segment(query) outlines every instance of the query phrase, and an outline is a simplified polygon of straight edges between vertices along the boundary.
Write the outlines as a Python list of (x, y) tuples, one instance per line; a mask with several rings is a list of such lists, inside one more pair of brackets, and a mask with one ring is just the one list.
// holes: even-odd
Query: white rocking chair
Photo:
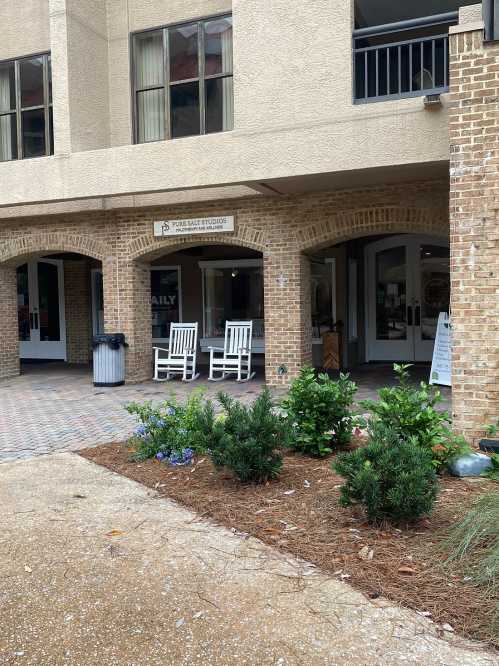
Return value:
[[(196, 372), (198, 331), (198, 323), (171, 323), (170, 328), (169, 348), (154, 347), (154, 380), (159, 381), (167, 381), (171, 379), (171, 375), (176, 374), (182, 374), (182, 381), (193, 381), (199, 377), (199, 373)], [(162, 380), (158, 374), (166, 372), (166, 377)], [(160, 357), (160, 352), (166, 352), (166, 356)]]
[[(255, 373), (251, 371), (251, 362), (252, 354), (251, 350), (252, 342), (252, 333), (253, 321), (227, 321), (225, 329), (225, 339), (223, 348), (209, 347), (210, 355), (210, 360), (209, 381), (220, 381), (230, 374), (237, 374), (237, 382), (244, 382), (248, 381), (254, 377)], [(220, 372), (223, 374), (219, 377), (214, 377), (214, 372)], [(222, 356), (215, 356), (215, 352), (222, 352)]]

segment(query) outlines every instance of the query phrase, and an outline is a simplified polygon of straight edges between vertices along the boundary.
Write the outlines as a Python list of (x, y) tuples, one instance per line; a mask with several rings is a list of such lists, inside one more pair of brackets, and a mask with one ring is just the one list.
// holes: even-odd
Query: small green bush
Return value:
[(355, 383), (350, 380), (348, 375), (342, 374), (336, 382), (326, 374), (320, 374), (316, 377), (313, 369), (307, 366), (302, 368), (299, 377), (293, 381), (287, 396), (281, 404), (286, 412), (293, 430), (291, 445), (293, 449), (312, 456), (323, 457), (331, 453), (335, 447), (343, 446), (351, 440), (353, 429), (357, 423), (356, 417), (352, 414), (351, 409), (357, 389)]
[(236, 478), (243, 482), (263, 482), (278, 475), (282, 465), (282, 458), (278, 450), (286, 443), (287, 429), (286, 420), (274, 412), (274, 407), (269, 390), (265, 389), (249, 407), (220, 392), (217, 397), (224, 410), (223, 414), (216, 416), (212, 403), (207, 402), (203, 410), (202, 423), (204, 435), (204, 445), (216, 467), (230, 469)]
[[(482, 476), (488, 477), (490, 479), (494, 481), (499, 482), (499, 454), (493, 453), (491, 456), (492, 467), (482, 473)], [(499, 527), (498, 530), (499, 532)]]
[(339, 454), (332, 465), (333, 469), (347, 480), (341, 489), (341, 504), (345, 506), (360, 504), (364, 506), (369, 521), (374, 522), (386, 519), (396, 521), (412, 521), (431, 511), (438, 491), (438, 482), (430, 454), (419, 446), (415, 437), (401, 441), (395, 431), (383, 425), (377, 424), (370, 433), (369, 444), (354, 451)]
[(458, 456), (470, 451), (470, 447), (462, 437), (456, 437), (449, 428), (450, 418), (448, 412), (436, 410), (436, 406), (443, 401), (439, 390), (425, 382), (421, 382), (418, 388), (411, 383), (407, 364), (394, 364), (394, 371), (398, 379), (398, 386), (382, 388), (378, 393), (379, 400), (363, 400), (360, 405), (371, 413), (371, 422), (383, 424), (394, 431), (399, 438), (405, 440), (414, 439), (421, 448), (431, 453), (433, 464), (439, 470)]
[(126, 410), (137, 417), (139, 424), (131, 440), (135, 448), (134, 460), (138, 461), (147, 459), (162, 454), (167, 457), (173, 453), (180, 453), (186, 449), (192, 449), (196, 452), (202, 452), (202, 435), (200, 423), (200, 416), (202, 412), (203, 396), (202, 388), (191, 393), (185, 404), (178, 404), (174, 397), (155, 406), (150, 400), (142, 404), (136, 403), (131, 403), (125, 406)]

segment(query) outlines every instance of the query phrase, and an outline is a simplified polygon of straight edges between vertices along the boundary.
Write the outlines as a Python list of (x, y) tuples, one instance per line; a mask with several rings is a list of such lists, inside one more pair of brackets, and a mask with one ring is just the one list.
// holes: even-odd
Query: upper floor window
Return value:
[(43, 156), (53, 153), (52, 87), (51, 82), (51, 64), (50, 53), (41, 55), (0, 62), (0, 162), (3, 161)]
[(233, 91), (232, 18), (227, 16), (188, 23), (135, 34), (133, 39), (134, 123), (135, 141), (140, 143), (229, 130), (233, 129)]

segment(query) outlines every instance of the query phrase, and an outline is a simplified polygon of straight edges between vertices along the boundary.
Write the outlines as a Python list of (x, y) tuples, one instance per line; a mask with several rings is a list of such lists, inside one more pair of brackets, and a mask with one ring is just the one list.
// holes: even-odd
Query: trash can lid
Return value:
[(92, 346), (95, 347), (101, 344), (107, 344), (115, 348), (119, 347), (121, 345), (126, 346), (125, 337), (124, 333), (106, 333), (102, 334), (98, 334), (93, 336), (92, 341)]

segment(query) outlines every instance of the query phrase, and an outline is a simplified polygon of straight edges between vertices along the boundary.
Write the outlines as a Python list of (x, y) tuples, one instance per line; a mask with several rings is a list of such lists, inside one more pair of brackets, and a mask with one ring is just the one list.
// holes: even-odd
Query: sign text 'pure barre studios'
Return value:
[(154, 221), (154, 236), (158, 237), (213, 233), (225, 233), (234, 231), (234, 216), (217, 216), (219, 217), (196, 218), (159, 221)]

